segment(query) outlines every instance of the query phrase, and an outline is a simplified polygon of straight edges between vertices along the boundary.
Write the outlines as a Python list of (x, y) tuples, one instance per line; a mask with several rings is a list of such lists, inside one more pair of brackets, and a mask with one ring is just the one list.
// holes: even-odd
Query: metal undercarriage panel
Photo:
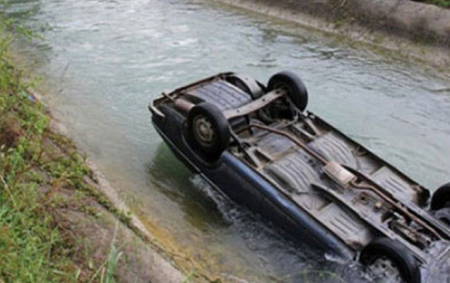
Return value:
[(189, 91), (189, 95), (190, 94), (215, 105), (221, 110), (225, 110), (230, 109), (237, 108), (244, 105), (249, 103), (251, 99), (250, 95), (244, 92), (236, 87), (225, 81), (216, 81), (209, 84), (204, 85)]
[[(259, 98), (254, 98), (244, 91), (225, 80), (227, 74), (222, 74), (175, 91), (155, 101), (150, 110), (163, 121), (166, 117), (157, 109), (159, 105), (165, 104), (178, 110), (184, 120), (190, 108), (203, 101), (214, 104), (221, 111), (228, 123), (232, 135), (227, 146), (227, 154), (242, 163), (245, 168), (238, 167), (245, 173), (262, 179), (270, 185), (270, 193), (251, 192), (255, 195), (246, 199), (255, 201), (258, 208), (258, 201), (269, 203), (277, 212), (300, 222), (305, 222), (305, 217), (299, 217), (297, 212), (303, 213), (318, 223), (325, 234), (334, 236), (355, 251), (359, 251), (376, 237), (386, 237), (400, 241), (405, 246), (422, 262), (428, 261), (427, 251), (433, 242), (440, 241), (448, 242), (450, 238), (450, 230), (434, 218), (424, 209), (429, 192), (399, 171), (312, 113), (304, 111), (285, 111), (286, 101), (290, 106), (290, 100), (276, 98), (283, 106), (272, 112), (273, 116), (267, 114), (274, 105), (264, 104), (264, 99), (277, 96), (285, 96), (279, 89), (269, 90)], [(176, 99), (186, 100), (177, 107)], [(213, 166), (207, 170), (215, 170)]]
[(383, 166), (371, 175), (372, 178), (376, 183), (385, 188), (392, 194), (400, 198), (407, 196), (409, 201), (416, 201), (410, 193), (411, 189), (411, 184), (406, 181), (395, 174), (389, 167)]
[[(263, 152), (265, 157), (255, 168), (306, 211), (350, 246), (357, 247), (362, 247), (368, 244), (374, 237), (374, 230), (382, 229), (386, 233), (391, 234), (382, 223), (384, 215), (391, 209), (391, 205), (383, 205), (379, 207), (380, 203), (378, 196), (372, 192), (366, 190), (351, 190), (347, 192), (326, 173), (324, 165), (311, 155), (307, 149), (311, 150), (328, 162), (333, 162), (338, 165), (337, 170), (344, 170), (345, 166), (360, 172), (381, 186), (394, 196), (412, 203), (417, 203), (418, 192), (410, 181), (378, 159), (338, 132), (319, 123), (315, 122), (317, 133), (302, 136), (297, 133), (296, 129), (305, 129), (305, 124), (313, 121), (290, 123), (285, 123), (278, 121), (271, 127), (293, 133), (308, 148), (301, 148), (291, 139), (285, 136), (257, 129), (248, 136), (242, 135), (242, 140), (249, 145), (248, 150), (254, 152)], [(352, 173), (346, 172), (350, 177), (347, 182), (351, 182)], [(324, 190), (317, 190), (317, 187), (327, 188)]]
[(328, 160), (332, 160), (337, 162), (351, 167), (359, 170), (359, 164), (357, 159), (351, 148), (343, 140), (339, 138), (337, 134), (333, 132), (329, 132), (322, 135), (313, 141), (309, 143), (309, 147), (324, 157)]
[(264, 172), (298, 204), (336, 234), (348, 244), (351, 245), (363, 246), (370, 242), (372, 238), (366, 224), (360, 219), (351, 214), (342, 205), (341, 207), (313, 188), (312, 184), (322, 184), (331, 185), (319, 173), (318, 169), (314, 169), (318, 164), (304, 153), (301, 149), (283, 157), (265, 166)]

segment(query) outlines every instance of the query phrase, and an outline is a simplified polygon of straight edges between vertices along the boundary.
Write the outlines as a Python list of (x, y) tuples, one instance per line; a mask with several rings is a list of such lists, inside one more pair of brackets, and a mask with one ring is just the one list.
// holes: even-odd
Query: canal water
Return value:
[(39, 32), (41, 38), (25, 44), (20, 49), (35, 74), (45, 77), (41, 89), (57, 117), (65, 122), (78, 146), (94, 160), (123, 199), (161, 241), (197, 264), (197, 271), (234, 282), (371, 282), (357, 264), (344, 263), (293, 241), (266, 221), (229, 201), (206, 185), (200, 177), (189, 172), (171, 153), (151, 125), (147, 104), (162, 92), (219, 72), (232, 71), (244, 73), (266, 82), (271, 75), (281, 70), (292, 70), (301, 76), (309, 89), (311, 110), (378, 154), (431, 190), (450, 180), (450, 76), (386, 52), (292, 24), (208, 1), (166, 0), (15, 0), (7, 10), (15, 17)]

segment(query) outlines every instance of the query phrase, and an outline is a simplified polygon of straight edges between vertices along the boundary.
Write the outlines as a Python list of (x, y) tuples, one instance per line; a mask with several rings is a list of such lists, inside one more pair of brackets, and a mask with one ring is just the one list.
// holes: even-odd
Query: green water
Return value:
[[(390, 54), (382, 54), (364, 46), (358, 46), (342, 38), (333, 37), (284, 22), (206, 1), (170, 0), (57, 0), (16, 0), (10, 8), (11, 13), (41, 32), (42, 40), (35, 40), (33, 45), (21, 48), (36, 72), (47, 78), (42, 88), (57, 117), (65, 122), (77, 144), (95, 161), (111, 183), (140, 218), (171, 238), (180, 250), (202, 264), (205, 271), (234, 282), (342, 282), (327, 273), (336, 274), (345, 281), (367, 282), (357, 265), (350, 265), (328, 260), (322, 255), (306, 246), (286, 240), (285, 235), (246, 210), (221, 197), (176, 160), (151, 126), (147, 104), (160, 93), (212, 74), (230, 70), (248, 74), (265, 82), (275, 72), (286, 69), (295, 71), (303, 78), (310, 92), (309, 108), (432, 190), (450, 179), (450, 83), (448, 74), (440, 74), (430, 68), (396, 59)], [(321, 270), (326, 273), (311, 272), (307, 270)]]

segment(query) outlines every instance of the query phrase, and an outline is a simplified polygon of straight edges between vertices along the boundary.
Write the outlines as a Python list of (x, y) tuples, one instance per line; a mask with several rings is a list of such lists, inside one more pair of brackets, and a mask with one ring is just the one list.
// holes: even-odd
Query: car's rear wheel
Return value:
[(450, 208), (450, 183), (447, 183), (439, 188), (433, 193), (430, 205), (431, 210), (437, 210), (448, 207)]
[(382, 238), (377, 238), (364, 248), (361, 253), (359, 259), (362, 264), (366, 266), (369, 274), (374, 277), (375, 282), (384, 282), (394, 282), (421, 283), (421, 277), (419, 265), (417, 261), (407, 249), (397, 241), (384, 237)]
[(187, 132), (188, 142), (193, 149), (207, 162), (212, 162), (217, 161), (230, 142), (230, 132), (228, 122), (220, 110), (215, 105), (206, 102), (202, 102), (193, 107), (188, 113), (187, 122)]
[(267, 88), (269, 92), (270, 91), (281, 88), (287, 90), (287, 95), (295, 106), (301, 111), (303, 111), (306, 109), (308, 102), (308, 93), (306, 88), (304, 84), (300, 78), (294, 73), (289, 71), (283, 71), (274, 75), (269, 79)]

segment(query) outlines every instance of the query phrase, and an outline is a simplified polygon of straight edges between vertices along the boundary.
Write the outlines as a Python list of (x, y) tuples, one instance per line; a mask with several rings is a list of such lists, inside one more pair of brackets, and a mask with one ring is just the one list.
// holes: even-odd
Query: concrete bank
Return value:
[[(83, 180), (90, 193), (84, 193), (85, 198), (80, 198), (76, 190), (59, 188), (54, 196), (65, 200), (68, 205), (57, 209), (56, 220), (60, 229), (80, 243), (80, 248), (95, 262), (100, 263), (105, 261), (110, 251), (112, 242), (123, 256), (119, 259), (119, 263), (113, 274), (118, 282), (140, 282), (163, 283), (206, 282), (210, 281), (200, 271), (195, 274), (189, 274), (194, 268), (191, 261), (166, 246), (162, 240), (154, 237), (140, 220), (136, 217), (119, 197), (116, 191), (109, 183), (92, 160), (86, 159), (85, 164), (90, 170), (90, 174), (84, 175)], [(68, 129), (53, 116), (48, 127), (51, 132), (62, 137), (69, 136)], [(59, 152), (63, 157), (68, 149), (77, 151), (74, 145), (61, 146), (52, 142), (53, 150)], [(42, 103), (42, 96), (38, 93), (28, 89), (27, 91), (37, 102)], [(91, 268), (81, 258), (80, 263), (80, 273), (90, 273), (83, 270)], [(51, 116), (51, 112), (47, 108), (47, 114)]]
[(405, 56), (423, 60), (429, 62), (438, 67), (445, 68), (450, 65), (450, 10), (431, 5), (405, 0), (305, 0), (301, 1), (293, 0), (214, 0), (219, 2), (275, 17), (295, 22), (307, 27), (318, 29), (330, 33), (342, 35), (360, 41), (392, 50), (399, 51)]

